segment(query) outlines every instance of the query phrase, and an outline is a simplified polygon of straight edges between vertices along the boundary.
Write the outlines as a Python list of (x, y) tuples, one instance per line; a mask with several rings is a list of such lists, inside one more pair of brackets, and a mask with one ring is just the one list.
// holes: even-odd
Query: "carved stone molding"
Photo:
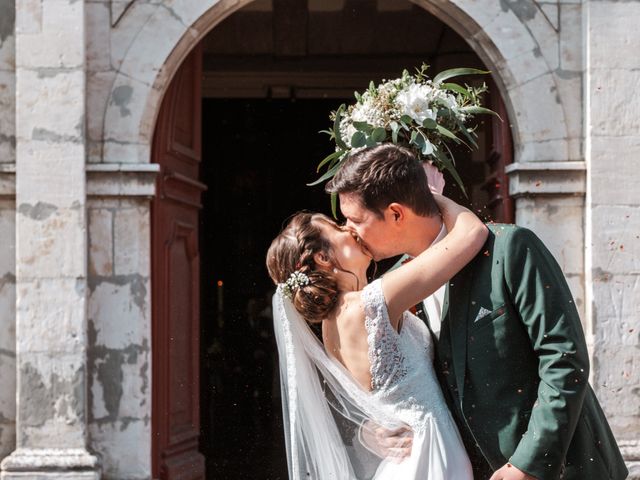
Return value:
[(515, 198), (526, 196), (557, 195), (582, 196), (586, 191), (586, 166), (584, 162), (575, 161), (559, 162), (541, 162), (515, 163), (507, 166), (505, 170), (509, 177), (509, 194)]
[(57, 478), (90, 480), (99, 479), (99, 465), (98, 458), (81, 448), (67, 449), (37, 449), (19, 448), (2, 461), (2, 479), (23, 478), (35, 478), (27, 476), (37, 474), (37, 478)]
[(9, 164), (0, 164), (0, 198), (14, 198), (16, 190), (15, 183), (15, 166), (14, 162)]
[(149, 163), (147, 164), (87, 164), (87, 196), (94, 197), (123, 197), (136, 196), (151, 197), (155, 195), (156, 190), (155, 183), (156, 177), (160, 169), (158, 164)]

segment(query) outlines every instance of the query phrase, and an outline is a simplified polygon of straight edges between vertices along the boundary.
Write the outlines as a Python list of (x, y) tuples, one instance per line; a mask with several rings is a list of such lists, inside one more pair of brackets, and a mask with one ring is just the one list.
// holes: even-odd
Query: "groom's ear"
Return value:
[(396, 202), (389, 204), (386, 210), (386, 216), (392, 223), (399, 224), (405, 219), (406, 215), (405, 207), (402, 205)]

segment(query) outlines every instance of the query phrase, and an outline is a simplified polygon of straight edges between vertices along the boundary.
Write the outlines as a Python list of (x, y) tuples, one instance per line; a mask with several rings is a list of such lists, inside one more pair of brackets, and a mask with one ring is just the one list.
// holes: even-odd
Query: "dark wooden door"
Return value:
[(200, 304), (198, 227), (202, 193), (205, 187), (199, 180), (201, 153), (201, 96), (202, 54), (199, 46), (186, 58), (167, 91), (160, 110), (152, 148), (153, 161), (160, 165), (160, 172), (157, 182), (157, 194), (152, 204), (152, 348), (153, 370), (152, 447), (153, 477), (165, 480), (192, 480), (205, 478), (204, 459), (198, 450), (200, 427), (199, 402), (199, 352)]
[(493, 221), (500, 223), (511, 223), (515, 221), (513, 200), (509, 195), (508, 178), (505, 171), (506, 166), (513, 162), (513, 141), (506, 107), (497, 87), (493, 81), (489, 81), (490, 90), (489, 105), (501, 118), (491, 117), (491, 141), (487, 145), (486, 157), (489, 168), (489, 173), (482, 187), (488, 195), (487, 209)]

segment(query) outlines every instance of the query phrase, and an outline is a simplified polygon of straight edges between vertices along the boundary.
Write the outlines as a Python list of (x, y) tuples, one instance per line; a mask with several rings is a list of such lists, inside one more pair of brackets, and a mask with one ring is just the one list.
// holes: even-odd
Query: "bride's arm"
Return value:
[(470, 261), (475, 257), (485, 243), (488, 233), (486, 226), (469, 210), (442, 196), (433, 194), (442, 214), (448, 234), (439, 242), (431, 246), (411, 261), (385, 275), (382, 280), (382, 286), (389, 313), (390, 319), (398, 319), (403, 312), (433, 293), (458, 272)]

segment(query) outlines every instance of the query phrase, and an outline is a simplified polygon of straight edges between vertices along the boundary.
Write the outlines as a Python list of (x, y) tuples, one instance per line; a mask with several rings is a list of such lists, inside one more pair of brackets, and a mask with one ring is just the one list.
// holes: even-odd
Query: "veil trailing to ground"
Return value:
[(322, 344), (288, 298), (283, 293), (279, 287), (273, 298), (274, 329), (278, 348), (282, 396), (283, 418), (290, 480), (307, 479), (323, 480), (334, 479), (369, 479), (374, 477), (376, 471), (385, 458), (363, 440), (373, 425), (390, 429), (402, 426), (381, 408), (372, 395), (359, 386), (342, 365), (326, 353)]

